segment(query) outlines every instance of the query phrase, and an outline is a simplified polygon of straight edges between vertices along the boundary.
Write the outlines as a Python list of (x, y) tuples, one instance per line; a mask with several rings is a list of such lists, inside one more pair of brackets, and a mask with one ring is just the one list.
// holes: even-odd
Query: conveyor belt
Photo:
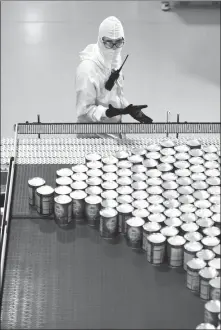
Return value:
[[(126, 246), (124, 239), (113, 244), (100, 238), (99, 233), (86, 225), (64, 230), (57, 227), (52, 219), (35, 219), (32, 215), (26, 219), (28, 213), (27, 194), (27, 179), (36, 175), (42, 175), (50, 185), (53, 182), (57, 165), (16, 165), (15, 183), (13, 201), (13, 217), (11, 221), (1, 312), (1, 329), (103, 329), (107, 328), (130, 329), (185, 329), (194, 329), (203, 319), (204, 303), (184, 286), (186, 278), (182, 270), (176, 270), (170, 269), (166, 266), (154, 267), (147, 262), (144, 253), (136, 253)], [(15, 218), (16, 215), (24, 215), (24, 218)]]

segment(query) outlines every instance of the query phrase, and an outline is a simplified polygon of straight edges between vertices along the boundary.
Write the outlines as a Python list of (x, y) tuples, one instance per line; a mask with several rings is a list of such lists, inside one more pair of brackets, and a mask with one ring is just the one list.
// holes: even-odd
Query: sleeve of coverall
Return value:
[(93, 77), (91, 75), (89, 70), (78, 70), (76, 76), (76, 104), (77, 112), (78, 116), (84, 116), (93, 121), (93, 122), (97, 122), (101, 121), (101, 118), (107, 118), (105, 113), (108, 107), (105, 107), (101, 105), (96, 106), (96, 99), (97, 95)]

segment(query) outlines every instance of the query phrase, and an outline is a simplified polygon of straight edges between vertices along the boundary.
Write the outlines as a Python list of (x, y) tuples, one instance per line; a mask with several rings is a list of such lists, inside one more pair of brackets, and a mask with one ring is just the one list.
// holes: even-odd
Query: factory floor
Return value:
[(145, 254), (130, 249), (121, 236), (115, 243), (101, 238), (98, 231), (85, 225), (72, 226), (65, 230), (58, 227), (52, 218), (42, 220), (28, 205), (28, 193), (27, 182), (28, 178), (38, 175), (44, 177), (48, 183), (54, 186), (56, 169), (59, 165), (16, 165), (15, 181), (7, 258), (3, 291), (1, 313), (1, 329), (103, 329), (107, 328), (124, 329), (193, 329), (203, 321), (204, 302), (185, 287), (186, 276), (182, 269), (171, 269), (166, 265), (155, 267), (147, 262)]

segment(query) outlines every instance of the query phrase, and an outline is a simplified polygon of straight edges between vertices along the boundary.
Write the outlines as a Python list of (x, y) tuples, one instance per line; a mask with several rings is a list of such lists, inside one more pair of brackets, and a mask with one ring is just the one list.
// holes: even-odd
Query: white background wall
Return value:
[[(125, 79), (125, 93), (130, 103), (138, 104), (149, 104), (147, 114), (156, 121), (166, 121), (166, 110), (171, 110), (171, 120), (176, 122), (176, 114), (180, 113), (180, 121), (220, 121), (220, 10), (211, 7), (205, 8), (200, 7), (186, 8), (175, 7), (171, 12), (162, 12), (159, 1), (47, 1), (1, 1), (1, 135), (5, 137), (12, 136), (14, 122), (35, 121), (39, 113), (43, 122), (62, 121), (76, 122), (74, 78), (76, 68), (78, 64), (78, 54), (87, 44), (96, 42), (99, 24), (106, 17), (112, 15), (116, 16), (122, 21), (125, 31), (126, 43), (122, 55), (131, 54), (124, 68)], [(126, 117), (124, 121), (133, 121)]]

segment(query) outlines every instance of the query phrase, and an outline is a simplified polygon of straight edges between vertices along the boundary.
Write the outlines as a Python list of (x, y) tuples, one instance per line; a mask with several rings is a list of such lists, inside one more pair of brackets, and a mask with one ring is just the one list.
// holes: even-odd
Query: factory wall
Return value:
[[(79, 62), (78, 53), (90, 43), (96, 43), (99, 24), (106, 17), (112, 15), (116, 16), (122, 21), (125, 30), (126, 42), (123, 52), (123, 56), (130, 55), (124, 69), (125, 81), (125, 94), (129, 102), (136, 104), (148, 104), (148, 108), (145, 112), (156, 121), (166, 121), (166, 111), (171, 111), (171, 121), (176, 121), (176, 114), (180, 113), (180, 121), (220, 121), (220, 13), (219, 9), (197, 7), (192, 9), (187, 7), (177, 7), (171, 12), (162, 12), (159, 1), (33, 1), (2, 1), (1, 6), (1, 136), (10, 137), (13, 133), (13, 123), (36, 120), (39, 113), (43, 122), (76, 121), (75, 100), (75, 71)], [(123, 121), (134, 121), (126, 116)]]

